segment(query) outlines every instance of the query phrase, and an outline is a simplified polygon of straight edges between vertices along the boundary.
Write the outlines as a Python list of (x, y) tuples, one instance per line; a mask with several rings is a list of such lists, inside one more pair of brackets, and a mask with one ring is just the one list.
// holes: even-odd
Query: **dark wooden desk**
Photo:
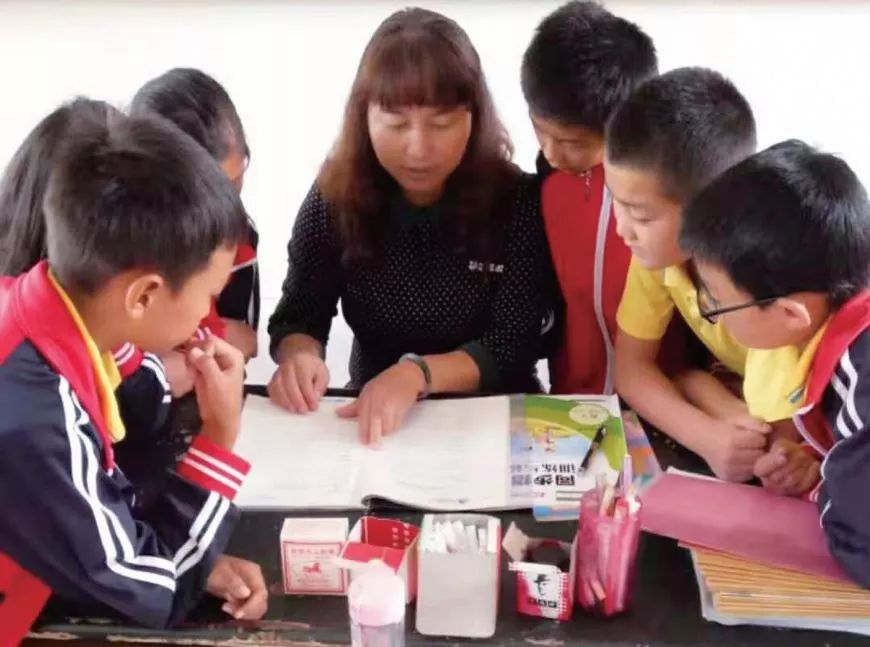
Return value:
[[(701, 618), (698, 594), (688, 555), (671, 540), (645, 535), (640, 550), (635, 598), (630, 614), (605, 621), (589, 617), (576, 609), (573, 621), (562, 623), (516, 615), (514, 575), (503, 571), (497, 634), (490, 640), (470, 641), (424, 637), (414, 631), (414, 608), (409, 606), (406, 621), (408, 645), (444, 645), (471, 642), (480, 644), (555, 647), (566, 645), (633, 645), (696, 646), (702, 645), (815, 647), (819, 645), (870, 645), (866, 637), (830, 633), (790, 631), (750, 627), (725, 627), (708, 623)], [(33, 639), (26, 642), (31, 647), (50, 638), (78, 639), (93, 644), (97, 642), (161, 643), (211, 645), (320, 645), (347, 644), (350, 640), (345, 598), (284, 596), (281, 591), (279, 532), (284, 513), (261, 512), (244, 514), (227, 552), (260, 562), (273, 593), (267, 618), (256, 624), (228, 621), (215, 602), (207, 599), (193, 612), (183, 627), (165, 632), (143, 629), (116, 619), (73, 619), (62, 605), (53, 604), (40, 620)], [(515, 520), (526, 533), (568, 539), (576, 526), (570, 523), (537, 524), (528, 512), (499, 514), (505, 527)], [(652, 442), (661, 463), (686, 469), (699, 468), (702, 464), (693, 456), (654, 433)], [(419, 523), (421, 513), (384, 507), (370, 512)], [(336, 516), (335, 512), (325, 513), (297, 512), (298, 516)], [(353, 519), (360, 515), (356, 512), (347, 514)]]

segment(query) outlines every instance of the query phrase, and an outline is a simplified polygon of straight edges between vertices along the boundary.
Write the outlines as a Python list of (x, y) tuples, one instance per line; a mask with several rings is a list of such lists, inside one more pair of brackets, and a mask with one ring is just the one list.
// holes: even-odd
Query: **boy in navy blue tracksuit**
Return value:
[[(793, 419), (802, 440), (777, 439), (754, 467), (764, 486), (784, 494), (807, 497), (818, 502), (821, 522), (832, 554), (855, 581), (870, 589), (870, 515), (866, 497), (870, 489), (870, 202), (863, 186), (845, 162), (798, 141), (787, 141), (747, 158), (720, 176), (690, 202), (683, 215), (680, 244), (694, 258), (700, 278), (699, 309), (707, 320), (720, 320), (727, 329), (770, 367), (770, 382), (781, 385), (782, 404), (793, 404)], [(782, 362), (783, 354), (790, 354), (799, 361)]]
[[(164, 353), (187, 342), (229, 277), (238, 244), (247, 238), (247, 219), (238, 196), (212, 159), (195, 143), (163, 120), (117, 116), (107, 121), (76, 124), (54, 166), (45, 200), (48, 259), (17, 278), (0, 278), (0, 524), (0, 585), (7, 585), (5, 604), (21, 612), (20, 599), (38, 607), (46, 589), (63, 598), (86, 603), (101, 603), (142, 624), (163, 628), (182, 619), (204, 590), (226, 600), (225, 610), (238, 618), (258, 618), (265, 612), (266, 590), (257, 566), (221, 554), (238, 514), (230, 503), (249, 469), (246, 462), (231, 452), (239, 429), (244, 361), (240, 352), (218, 338), (188, 344), (188, 359), (196, 373), (196, 393), (203, 421), (202, 431), (159, 497), (144, 509), (134, 509), (130, 484), (114, 462), (112, 443), (124, 437), (125, 430), (113, 392), (121, 379), (111, 352), (127, 342), (149, 352)], [(0, 639), (15, 640), (11, 625), (0, 622)]]

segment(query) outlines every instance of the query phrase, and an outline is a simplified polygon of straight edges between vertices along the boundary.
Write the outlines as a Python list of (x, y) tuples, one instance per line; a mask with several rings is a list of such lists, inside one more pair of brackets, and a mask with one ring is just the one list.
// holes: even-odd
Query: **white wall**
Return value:
[[(0, 3), (0, 62), (3, 104), (0, 110), (0, 161), (8, 158), (31, 127), (57, 104), (79, 93), (124, 104), (142, 82), (174, 66), (198, 66), (226, 85), (244, 121), (254, 156), (243, 197), (261, 232), (260, 252), (265, 322), (277, 299), (285, 267), (285, 247), (297, 209), (337, 131), (344, 100), (365, 42), (380, 21), (406, 2), (300, 1), (127, 2), (7, 1)], [(612, 10), (638, 22), (656, 40), (662, 70), (690, 64), (714, 67), (732, 77), (755, 108), (762, 146), (795, 136), (845, 156), (863, 178), (870, 178), (870, 153), (864, 133), (870, 93), (867, 75), (870, 58), (870, 5), (857, 2), (707, 2), (657, 1), (606, 1)], [(536, 23), (560, 2), (467, 0), (463, 2), (419, 0), (419, 4), (454, 17), (469, 33), (481, 55), (500, 112), (513, 137), (519, 164), (530, 169), (537, 151), (518, 84), (520, 58)], [(334, 328), (329, 360), (336, 385), (344, 382), (350, 333), (341, 321)], [(271, 372), (263, 330), (262, 353), (249, 369), (252, 381), (265, 381)]]

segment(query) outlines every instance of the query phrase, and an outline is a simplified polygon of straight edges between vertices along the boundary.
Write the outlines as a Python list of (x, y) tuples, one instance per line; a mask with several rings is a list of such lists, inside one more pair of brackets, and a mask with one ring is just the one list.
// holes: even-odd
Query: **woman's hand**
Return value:
[(325, 394), (330, 380), (329, 370), (321, 357), (313, 353), (301, 351), (287, 356), (279, 365), (267, 387), (268, 394), (273, 402), (293, 413), (304, 414), (317, 410), (320, 401)]
[(425, 389), (425, 377), (420, 367), (409, 361), (401, 361), (381, 373), (367, 383), (356, 400), (338, 409), (337, 414), (344, 418), (356, 418), (359, 423), (360, 440), (365, 444), (377, 447), (381, 442), (382, 437), (392, 433), (401, 427), (408, 413)]

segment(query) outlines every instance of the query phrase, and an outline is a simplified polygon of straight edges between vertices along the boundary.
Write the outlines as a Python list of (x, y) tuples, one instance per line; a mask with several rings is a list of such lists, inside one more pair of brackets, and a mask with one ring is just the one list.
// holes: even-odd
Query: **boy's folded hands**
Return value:
[(765, 487), (779, 494), (791, 496), (801, 496), (812, 489), (818, 482), (820, 475), (820, 463), (818, 459), (806, 451), (805, 447), (796, 441), (783, 438), (779, 438), (773, 442), (768, 452), (758, 459), (755, 465), (754, 474), (760, 479)]

